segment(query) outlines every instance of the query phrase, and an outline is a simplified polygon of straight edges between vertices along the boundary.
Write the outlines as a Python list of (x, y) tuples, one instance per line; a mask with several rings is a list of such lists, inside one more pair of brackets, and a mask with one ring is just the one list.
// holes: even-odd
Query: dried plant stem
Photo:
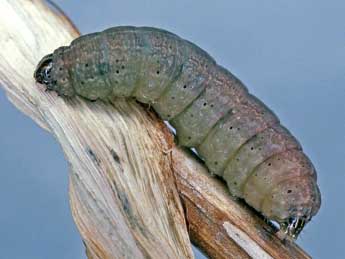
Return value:
[(9, 99), (15, 106), (56, 137), (61, 146), (70, 165), (70, 198), (72, 213), (87, 249), (88, 258), (193, 258), (189, 237), (212, 258), (310, 258), (294, 244), (283, 244), (272, 234), (272, 230), (251, 210), (231, 197), (223, 184), (209, 175), (201, 164), (187, 152), (174, 145), (172, 136), (163, 123), (153, 112), (146, 110), (136, 102), (119, 99), (107, 104), (100, 102), (91, 103), (80, 99), (66, 100), (44, 91), (43, 87), (35, 84), (32, 75), (36, 65), (41, 57), (61, 45), (66, 45), (79, 34), (65, 16), (58, 12), (53, 12), (41, 0), (1, 0), (0, 5), (0, 81)]

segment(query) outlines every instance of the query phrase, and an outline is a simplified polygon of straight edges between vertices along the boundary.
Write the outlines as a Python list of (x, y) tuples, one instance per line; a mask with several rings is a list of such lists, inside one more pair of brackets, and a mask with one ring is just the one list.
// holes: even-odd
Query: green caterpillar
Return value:
[(243, 199), (266, 217), (279, 223), (282, 230), (287, 238), (296, 238), (305, 225), (318, 211), (321, 203), (320, 193), (316, 181), (316, 172), (311, 162), (303, 152), (299, 143), (279, 122), (275, 114), (256, 98), (248, 92), (247, 88), (231, 73), (217, 64), (211, 56), (192, 43), (164, 30), (146, 27), (114, 27), (99, 33), (95, 33), (79, 37), (67, 47), (61, 47), (43, 58), (36, 69), (34, 76), (37, 82), (46, 85), (48, 90), (52, 90), (65, 97), (81, 96), (90, 100), (107, 99), (112, 96), (135, 97), (139, 102), (151, 104), (161, 118), (168, 121), (175, 128), (179, 143), (184, 146), (196, 149), (211, 173), (221, 176), (226, 182), (232, 194)]

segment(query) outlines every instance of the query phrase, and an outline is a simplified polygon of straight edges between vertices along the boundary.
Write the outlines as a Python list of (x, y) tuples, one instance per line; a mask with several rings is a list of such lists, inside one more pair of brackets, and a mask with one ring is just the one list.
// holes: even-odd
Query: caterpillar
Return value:
[(93, 101), (98, 99), (105, 100), (112, 96), (123, 97), (135, 97), (139, 102), (150, 104), (163, 120), (168, 121), (176, 130), (176, 136), (180, 145), (190, 148), (195, 148), (198, 154), (202, 158), (210, 172), (223, 178), (226, 182), (231, 194), (244, 200), (268, 219), (277, 222), (285, 238), (295, 240), (305, 225), (319, 210), (321, 203), (321, 197), (317, 182), (316, 170), (308, 157), (303, 153), (301, 145), (285, 127), (281, 125), (279, 119), (265, 104), (249, 93), (244, 84), (226, 69), (221, 66), (206, 52), (192, 43), (170, 32), (158, 28), (122, 26), (111, 28), (101, 32), (85, 35), (73, 40), (70, 46), (63, 46), (43, 58), (39, 63), (34, 73), (36, 81), (62, 96), (70, 98), (77, 95)]

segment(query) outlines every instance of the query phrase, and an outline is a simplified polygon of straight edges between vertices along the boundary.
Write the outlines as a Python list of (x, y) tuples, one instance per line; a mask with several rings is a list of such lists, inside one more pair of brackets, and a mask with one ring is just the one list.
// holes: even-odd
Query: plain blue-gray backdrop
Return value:
[[(306, 228), (297, 242), (315, 258), (345, 259), (344, 225), (345, 215), (344, 203), (345, 189), (345, 103), (345, 1), (289, 0), (236, 1), (232, 0), (212, 1), (106, 0), (97, 1), (55, 0), (84, 34), (118, 25), (144, 25), (165, 28), (197, 44), (208, 52), (220, 63), (240, 78), (248, 88), (278, 114), (283, 124), (295, 134), (314, 163), (318, 171), (318, 179), (322, 194), (322, 207), (320, 212)], [(51, 136), (14, 108), (0, 90), (0, 158), (1, 170), (0, 193), (0, 237), (1, 259), (86, 258), (83, 246), (70, 214), (67, 183), (68, 169), (60, 147)], [(197, 258), (203, 257), (198, 253)]]

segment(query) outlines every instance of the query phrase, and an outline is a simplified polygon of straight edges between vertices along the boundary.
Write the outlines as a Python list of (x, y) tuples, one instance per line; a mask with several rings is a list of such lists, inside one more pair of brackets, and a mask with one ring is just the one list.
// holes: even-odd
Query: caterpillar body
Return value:
[(321, 203), (320, 193), (317, 185), (315, 169), (298, 142), (287, 129), (283, 127), (274, 113), (248, 91), (241, 81), (224, 68), (217, 64), (213, 58), (200, 48), (170, 32), (156, 28), (122, 26), (108, 29), (102, 32), (89, 34), (75, 39), (70, 46), (63, 46), (43, 58), (36, 69), (34, 76), (37, 82), (45, 84), (47, 89), (56, 91), (59, 95), (70, 97), (78, 95), (90, 100), (107, 99), (112, 96), (135, 97), (139, 102), (151, 104), (161, 118), (168, 121), (175, 128), (179, 144), (196, 149), (211, 173), (221, 176), (226, 182), (232, 194), (243, 199), (250, 205), (269, 219), (278, 222), (286, 237), (295, 239), (306, 224), (318, 211)]

